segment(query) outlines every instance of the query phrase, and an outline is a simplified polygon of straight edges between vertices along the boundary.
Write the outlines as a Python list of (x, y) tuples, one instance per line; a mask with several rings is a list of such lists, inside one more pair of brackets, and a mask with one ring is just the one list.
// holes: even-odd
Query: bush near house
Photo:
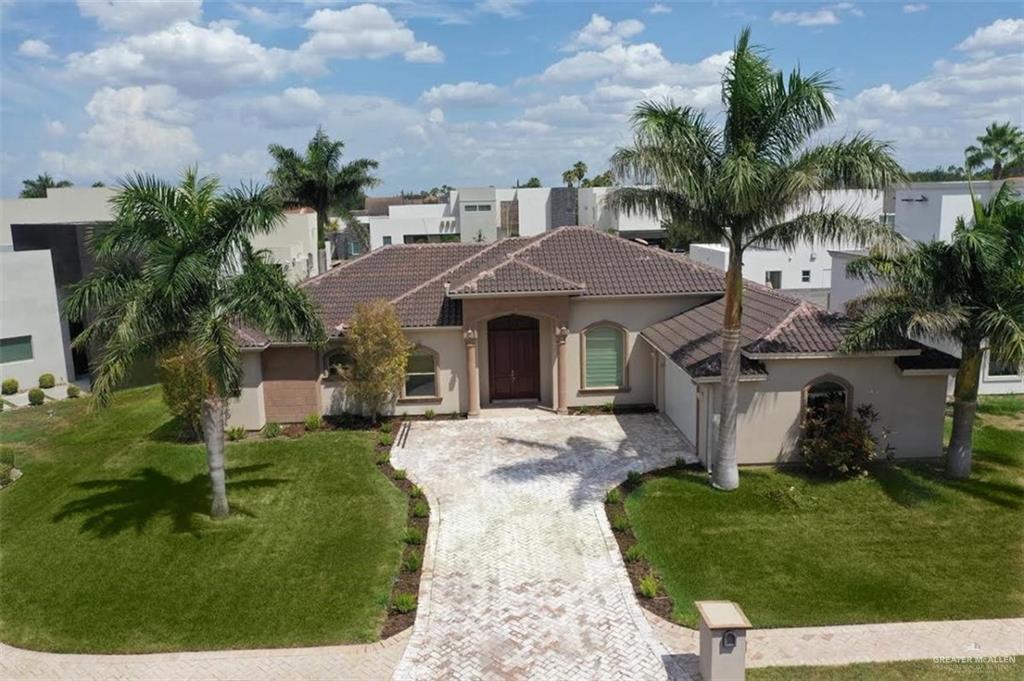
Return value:
[(41, 388), (33, 388), (28, 391), (28, 401), (31, 406), (39, 406), (43, 404), (45, 400), (45, 394)]
[(3, 380), (2, 385), (0, 388), (0, 392), (5, 395), (9, 395), (17, 393), (19, 388), (19, 382), (15, 379), (12, 378)]
[(799, 445), (799, 454), (807, 469), (814, 474), (831, 478), (847, 478), (866, 474), (868, 467), (880, 454), (885, 455), (890, 454), (890, 448), (880, 445), (879, 438), (873, 434), (872, 427), (878, 420), (878, 412), (870, 405), (860, 405), (853, 414), (848, 414), (844, 406), (837, 407), (829, 403), (819, 410), (808, 410), (805, 416), (804, 433)]
[(45, 389), (52, 388), (55, 386), (56, 382), (54, 375), (50, 373), (45, 373), (39, 376), (38, 383), (38, 387)]
[(195, 441), (200, 439), (202, 431), (201, 416), (204, 397), (211, 392), (210, 381), (205, 372), (202, 358), (199, 353), (193, 346), (183, 343), (160, 357), (157, 364), (157, 375), (162, 387), (164, 401), (171, 413), (179, 419), (181, 427), (180, 438), (186, 441)]
[(383, 299), (371, 303), (358, 305), (346, 329), (345, 338), (345, 350), (348, 363), (340, 372), (346, 384), (346, 391), (375, 423), (384, 407), (399, 395), (411, 346), (402, 329), (393, 305)]
[(75, 399), (81, 397), (81, 390), (78, 386), (73, 384), (68, 384), (66, 394), (69, 399)]

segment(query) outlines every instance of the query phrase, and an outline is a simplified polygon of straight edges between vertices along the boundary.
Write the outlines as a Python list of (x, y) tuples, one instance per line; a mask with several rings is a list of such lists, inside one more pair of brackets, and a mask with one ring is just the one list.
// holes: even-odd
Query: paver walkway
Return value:
[(626, 477), (628, 471), (664, 467), (691, 449), (678, 432), (657, 415), (561, 417), (545, 416), (510, 417), (498, 414), (469, 422), (416, 422), (400, 438), (391, 460), (428, 493), (433, 508), (418, 615), (413, 634), (394, 679), (635, 679), (689, 678), (656, 636), (637, 604), (604, 513), (603, 498), (606, 490)]

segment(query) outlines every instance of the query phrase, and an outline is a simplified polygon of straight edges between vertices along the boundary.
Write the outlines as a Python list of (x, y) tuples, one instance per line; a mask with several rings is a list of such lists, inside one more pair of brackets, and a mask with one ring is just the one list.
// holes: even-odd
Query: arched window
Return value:
[(849, 384), (841, 379), (829, 376), (820, 378), (808, 385), (805, 389), (805, 412), (809, 415), (819, 417), (845, 414), (849, 409), (852, 390)]
[(625, 333), (622, 328), (611, 324), (599, 324), (585, 330), (582, 355), (583, 373), (583, 388), (588, 389), (617, 389), (625, 386)]
[(438, 396), (437, 360), (436, 353), (424, 347), (418, 347), (410, 353), (407, 361), (405, 379), (403, 389), (403, 398), (432, 398)]
[(341, 348), (337, 348), (328, 351), (324, 356), (323, 365), (325, 378), (328, 380), (341, 380), (344, 367), (348, 365), (349, 361), (347, 353)]

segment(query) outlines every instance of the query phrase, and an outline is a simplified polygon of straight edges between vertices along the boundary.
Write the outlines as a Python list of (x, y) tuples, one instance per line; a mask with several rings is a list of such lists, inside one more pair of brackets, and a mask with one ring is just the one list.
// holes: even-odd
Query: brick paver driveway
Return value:
[(602, 496), (631, 470), (646, 470), (666, 466), (682, 455), (692, 456), (692, 447), (660, 415), (651, 415), (564, 417), (545, 415), (509, 418), (498, 415), (471, 421), (416, 423), (401, 435), (392, 455), (394, 466), (405, 469), (430, 497), (433, 510), (418, 617), (410, 643), (395, 675), (395, 679), (688, 679), (682, 664), (658, 640), (637, 604), (604, 513)]

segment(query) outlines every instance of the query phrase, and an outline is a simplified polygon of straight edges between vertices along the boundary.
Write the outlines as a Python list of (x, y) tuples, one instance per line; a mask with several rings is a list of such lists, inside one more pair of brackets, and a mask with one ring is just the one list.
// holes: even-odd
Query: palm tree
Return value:
[(976, 170), (983, 167), (986, 163), (991, 162), (992, 179), (1002, 179), (1004, 169), (1011, 166), (1021, 166), (1024, 162), (1024, 133), (1018, 128), (1009, 122), (1001, 124), (993, 122), (986, 127), (985, 134), (976, 138), (979, 146), (974, 145), (968, 146), (965, 150), (967, 169)]
[(848, 308), (854, 320), (846, 341), (849, 350), (870, 349), (901, 335), (953, 342), (961, 348), (961, 359), (954, 385), (953, 427), (946, 460), (946, 475), (955, 478), (970, 477), (972, 456), (972, 438), (981, 366), (986, 342), (990, 356), (1011, 363), (1024, 362), (1024, 205), (1007, 182), (985, 204), (973, 198), (973, 222), (958, 218), (950, 240), (916, 244), (913, 248), (887, 254), (875, 253), (851, 262), (848, 272), (878, 284), (874, 291), (850, 302)]
[(250, 237), (270, 231), (284, 219), (279, 199), (267, 189), (249, 186), (222, 192), (215, 177), (199, 177), (196, 169), (190, 167), (177, 187), (140, 173), (123, 181), (112, 201), (114, 221), (92, 244), (97, 263), (93, 272), (72, 288), (64, 309), (70, 319), (91, 319), (74, 344), (100, 348), (93, 370), (93, 390), (98, 406), (105, 406), (137, 360), (190, 346), (202, 360), (207, 380), (203, 390), (202, 420), (212, 492), (211, 516), (222, 519), (229, 511), (225, 485), (224, 438), (227, 399), (238, 393), (242, 371), (235, 325), (248, 324), (281, 339), (297, 338), (317, 345), (326, 337), (314, 307), (303, 292), (288, 282), (280, 266), (269, 261), (266, 252), (252, 250)]
[(344, 141), (330, 139), (322, 128), (318, 127), (317, 131), (308, 144), (305, 154), (274, 144), (269, 145), (268, 150), (276, 165), (268, 174), (276, 190), (287, 204), (309, 206), (317, 210), (318, 240), (323, 241), (329, 211), (334, 210), (343, 213), (359, 208), (367, 189), (379, 184), (380, 180), (371, 174), (378, 166), (378, 161), (362, 158), (342, 165), (341, 160), (344, 147)]
[(636, 185), (613, 191), (608, 200), (612, 210), (644, 213), (687, 228), (695, 241), (725, 242), (729, 250), (722, 337), (720, 426), (712, 468), (713, 485), (721, 489), (735, 489), (739, 483), (736, 452), (736, 431), (743, 287), (742, 260), (746, 248), (788, 248), (802, 242), (832, 242), (842, 239), (864, 244), (891, 232), (878, 223), (840, 210), (825, 209), (810, 199), (831, 187), (879, 189), (904, 179), (903, 171), (894, 159), (889, 145), (861, 134), (813, 146), (808, 139), (835, 118), (829, 96), (834, 87), (822, 72), (804, 76), (796, 69), (787, 77), (774, 70), (762, 51), (750, 44), (749, 29), (742, 31), (721, 82), (725, 115), (720, 129), (694, 108), (665, 103), (643, 102), (632, 115), (634, 144), (616, 151), (610, 163), (620, 185)]
[(565, 183), (567, 187), (573, 187), (576, 180), (576, 173), (572, 168), (563, 172), (561, 177), (563, 182)]
[(39, 175), (34, 179), (27, 179), (22, 181), (23, 187), (19, 195), (20, 198), (46, 198), (48, 188), (60, 188), (73, 186), (72, 182), (65, 180), (56, 181), (47, 172)]

